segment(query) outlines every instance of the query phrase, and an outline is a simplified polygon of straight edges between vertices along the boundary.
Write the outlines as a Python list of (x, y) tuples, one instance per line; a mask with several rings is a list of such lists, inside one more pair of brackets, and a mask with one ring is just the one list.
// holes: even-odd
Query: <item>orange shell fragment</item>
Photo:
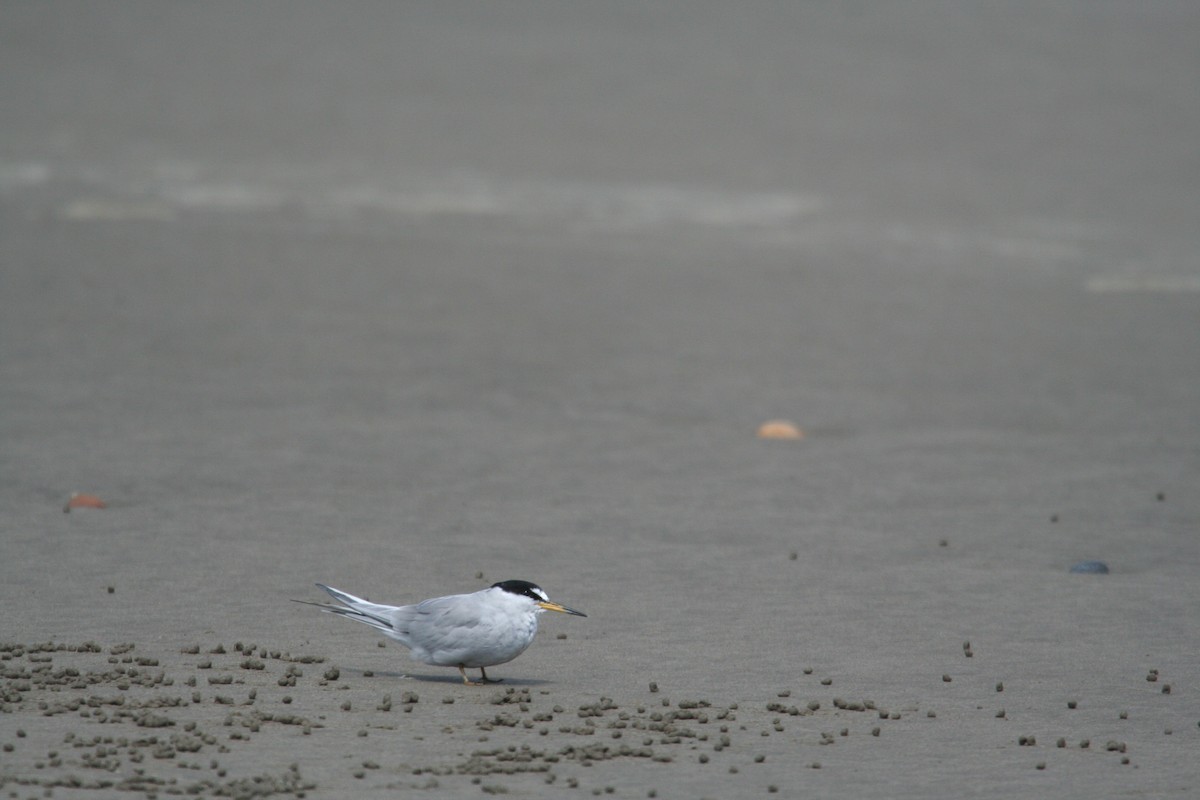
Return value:
[(786, 420), (771, 420), (762, 424), (757, 431), (757, 437), (765, 439), (786, 439), (795, 440), (804, 438), (803, 430), (790, 421)]
[(63, 510), (68, 513), (75, 508), (92, 508), (103, 509), (108, 506), (99, 496), (92, 494), (80, 493), (76, 492), (71, 494), (69, 499)]

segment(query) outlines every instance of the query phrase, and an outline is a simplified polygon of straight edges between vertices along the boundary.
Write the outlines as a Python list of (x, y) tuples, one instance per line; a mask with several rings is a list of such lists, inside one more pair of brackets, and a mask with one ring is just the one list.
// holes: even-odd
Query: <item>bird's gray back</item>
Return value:
[[(429, 599), (415, 605), (398, 608), (394, 613), (394, 624), (398, 633), (406, 637), (403, 641), (411, 648), (413, 657), (426, 663), (448, 666), (489, 666), (510, 660), (520, 654), (529, 643), (528, 637), (514, 637), (512, 627), (515, 621), (510, 615), (497, 615), (488, 605), (482, 592)], [(517, 623), (525, 629), (531, 626), (536, 631), (536, 617), (531, 614)]]

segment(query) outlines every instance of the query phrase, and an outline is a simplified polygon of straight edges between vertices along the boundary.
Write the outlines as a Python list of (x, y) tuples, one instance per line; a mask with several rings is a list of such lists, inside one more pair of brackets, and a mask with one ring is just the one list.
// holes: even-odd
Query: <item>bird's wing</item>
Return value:
[(393, 619), (397, 631), (406, 632), (414, 655), (419, 650), (428, 656), (428, 664), (457, 665), (467, 659), (479, 646), (478, 633), (480, 627), (489, 627), (481, 600), (477, 593), (434, 598), (398, 610)]

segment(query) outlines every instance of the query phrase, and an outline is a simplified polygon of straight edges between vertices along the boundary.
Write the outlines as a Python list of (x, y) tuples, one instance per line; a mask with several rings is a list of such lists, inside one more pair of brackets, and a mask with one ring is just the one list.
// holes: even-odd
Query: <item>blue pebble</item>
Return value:
[(1070, 573), (1091, 574), (1108, 574), (1110, 570), (1107, 564), (1102, 561), (1089, 560), (1079, 562), (1070, 567)]

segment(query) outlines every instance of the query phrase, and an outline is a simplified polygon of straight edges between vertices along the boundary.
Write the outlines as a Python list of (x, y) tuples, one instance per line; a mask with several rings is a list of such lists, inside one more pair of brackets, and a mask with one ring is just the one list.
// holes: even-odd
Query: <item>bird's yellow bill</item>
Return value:
[(574, 610), (557, 603), (551, 602), (542, 602), (538, 601), (537, 605), (546, 610), (570, 614), (585, 617), (588, 616), (580, 611)]

